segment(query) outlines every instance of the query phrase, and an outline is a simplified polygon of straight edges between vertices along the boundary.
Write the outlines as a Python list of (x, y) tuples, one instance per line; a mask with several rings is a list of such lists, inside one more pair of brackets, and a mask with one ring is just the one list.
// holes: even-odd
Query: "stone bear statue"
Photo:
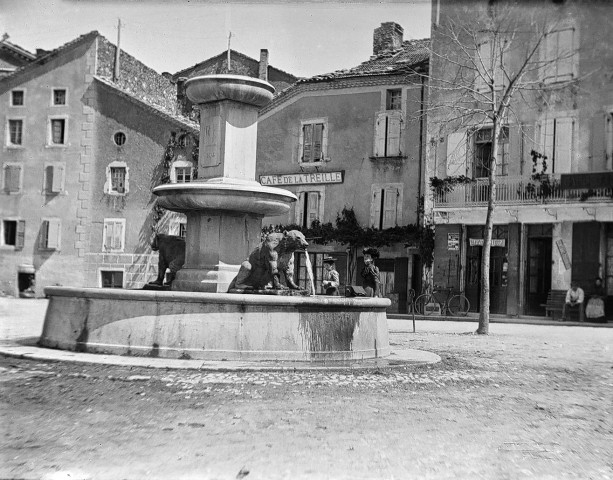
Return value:
[(185, 240), (179, 236), (175, 236), (158, 233), (156, 233), (152, 242), (151, 247), (153, 251), (159, 251), (158, 271), (158, 275), (157, 279), (149, 284), (162, 286), (164, 282), (164, 278), (166, 273), (166, 269), (170, 268), (167, 285), (171, 285), (176, 275), (177, 271), (181, 269), (185, 261)]
[[(262, 290), (271, 284), (273, 289), (280, 290), (292, 289), (297, 290), (301, 288), (294, 282), (293, 274), (294, 264), (294, 251), (299, 250), (304, 250), (308, 247), (308, 243), (302, 233), (297, 230), (293, 230), (280, 233), (270, 233), (258, 247), (251, 252), (249, 259), (243, 262), (237, 275), (231, 283), (228, 289)], [(283, 272), (287, 286), (280, 284), (280, 272)]]

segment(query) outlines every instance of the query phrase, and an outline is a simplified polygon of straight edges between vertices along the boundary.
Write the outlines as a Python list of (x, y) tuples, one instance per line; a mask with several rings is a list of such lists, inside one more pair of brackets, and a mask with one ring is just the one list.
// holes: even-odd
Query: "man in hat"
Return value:
[(363, 287), (369, 297), (380, 297), (379, 287), (380, 283), (379, 270), (375, 265), (375, 261), (379, 256), (379, 251), (375, 248), (367, 248), (363, 250), (365, 267), (361, 270), (361, 275), (363, 279)]
[(339, 295), (339, 285), (340, 281), (338, 272), (336, 270), (335, 264), (336, 258), (330, 257), (332, 256), (325, 255), (323, 260), (324, 270), (323, 280), (322, 284), (325, 290), (326, 295), (337, 296)]

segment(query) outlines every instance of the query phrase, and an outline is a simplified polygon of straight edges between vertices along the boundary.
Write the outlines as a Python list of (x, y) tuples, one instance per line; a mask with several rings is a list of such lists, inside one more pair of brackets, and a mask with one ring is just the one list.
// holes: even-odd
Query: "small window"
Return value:
[(3, 189), (5, 193), (17, 193), (21, 192), (22, 182), (22, 165), (18, 164), (5, 164), (3, 168)]
[(402, 110), (402, 93), (401, 89), (394, 89), (392, 90), (387, 90), (386, 106), (386, 110)]
[(178, 183), (187, 183), (191, 182), (192, 168), (193, 167), (176, 167), (175, 169), (176, 181)]
[(126, 181), (126, 167), (111, 167), (111, 191), (117, 193), (122, 194), (126, 193), (125, 185)]
[(64, 89), (54, 89), (53, 92), (53, 105), (66, 105), (66, 90)]
[(103, 236), (103, 251), (120, 252), (124, 250), (125, 234), (125, 229), (126, 219), (104, 219)]
[(47, 219), (43, 220), (41, 227), (40, 242), (40, 248), (46, 250), (59, 250), (60, 246), (61, 224), (59, 219), (55, 218), (53, 219)]
[(8, 119), (8, 128), (9, 132), (8, 139), (8, 146), (21, 146), (23, 141), (23, 120), (19, 119)]
[(100, 282), (102, 288), (123, 288), (123, 271), (107, 270), (100, 270)]
[(179, 235), (180, 237), (185, 239), (186, 238), (187, 224), (186, 222), (180, 222), (179, 225)]
[(17, 249), (23, 249), (25, 237), (25, 220), (11, 220), (7, 219), (2, 221), (0, 225), (2, 232), (0, 239), (0, 245), (7, 246), (11, 246)]
[(51, 119), (51, 143), (55, 145), (61, 145), (65, 144), (65, 131), (66, 119)]
[(304, 163), (313, 163), (325, 161), (327, 146), (327, 124), (322, 120), (315, 120), (302, 123), (300, 135), (300, 161)]
[(24, 106), (25, 94), (26, 93), (22, 90), (13, 90), (11, 93), (11, 106)]
[(126, 137), (125, 133), (121, 132), (118, 132), (114, 134), (114, 143), (118, 146), (122, 146), (124, 145), (126, 141)]

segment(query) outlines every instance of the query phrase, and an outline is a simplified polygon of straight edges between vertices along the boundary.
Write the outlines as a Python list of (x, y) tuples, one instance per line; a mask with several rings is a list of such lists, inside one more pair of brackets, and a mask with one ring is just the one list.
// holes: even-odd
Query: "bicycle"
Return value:
[[(470, 308), (470, 301), (461, 293), (453, 295), (453, 288), (438, 289), (435, 285), (435, 288), (430, 292), (425, 293), (421, 295), (415, 300), (414, 304), (416, 312), (426, 316), (431, 315), (439, 310), (436, 306), (440, 307), (440, 315), (448, 314), (454, 316), (466, 316)], [(442, 302), (437, 293), (447, 292), (447, 295)]]

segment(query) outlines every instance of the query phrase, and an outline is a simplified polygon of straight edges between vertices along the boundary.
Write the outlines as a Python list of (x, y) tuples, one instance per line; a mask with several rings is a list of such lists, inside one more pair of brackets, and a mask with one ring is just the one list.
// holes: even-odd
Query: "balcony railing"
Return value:
[[(602, 172), (607, 178), (603, 184), (602, 177), (592, 186), (584, 181), (582, 188), (569, 188), (568, 184), (573, 182), (561, 181), (561, 175), (543, 175), (540, 180), (534, 180), (529, 177), (519, 177), (499, 176), (496, 180), (496, 205), (518, 205), (584, 202), (613, 202), (613, 181), (609, 182), (609, 172)], [(487, 205), (489, 196), (489, 182), (487, 178), (480, 178), (466, 184), (457, 185), (449, 192), (438, 190), (434, 194), (435, 207), (459, 207), (482, 206)], [(572, 174), (573, 178), (584, 174)]]

